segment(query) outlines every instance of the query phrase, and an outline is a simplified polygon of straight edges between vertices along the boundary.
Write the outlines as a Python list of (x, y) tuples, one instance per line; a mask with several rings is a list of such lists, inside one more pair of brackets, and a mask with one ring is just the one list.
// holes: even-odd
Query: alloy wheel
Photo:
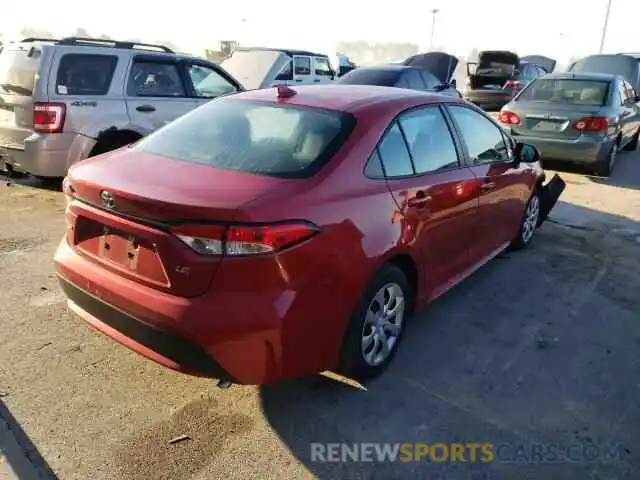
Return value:
[(405, 297), (402, 289), (398, 283), (389, 283), (378, 290), (367, 309), (361, 337), (361, 352), (366, 363), (371, 366), (377, 366), (383, 363), (392, 353), (401, 334), (406, 306)]
[(522, 240), (525, 244), (529, 242), (533, 236), (537, 227), (540, 211), (540, 197), (535, 193), (531, 198), (527, 206), (524, 217), (522, 231)]

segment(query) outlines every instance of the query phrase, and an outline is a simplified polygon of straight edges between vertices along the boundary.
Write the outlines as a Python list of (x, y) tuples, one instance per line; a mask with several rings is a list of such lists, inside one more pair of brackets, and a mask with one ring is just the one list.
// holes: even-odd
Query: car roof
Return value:
[(607, 73), (580, 72), (558, 72), (545, 75), (541, 78), (546, 79), (550, 78), (565, 79), (598, 80), (607, 80), (611, 81), (621, 76)]
[(311, 56), (328, 57), (328, 55), (309, 51), (304, 50), (288, 49), (275, 48), (265, 47), (241, 47), (236, 50), (239, 51), (273, 51), (285, 53), (289, 56)]
[(410, 66), (399, 64), (385, 64), (381, 65), (362, 67), (358, 68), (358, 70), (363, 71), (394, 71), (415, 70), (422, 70), (419, 68), (414, 66)]
[(305, 85), (289, 87), (297, 93), (293, 97), (282, 99), (277, 99), (277, 88), (271, 88), (247, 91), (233, 95), (232, 97), (248, 100), (267, 101), (334, 110), (350, 113), (356, 115), (361, 114), (370, 109), (377, 109), (387, 107), (391, 109), (403, 109), (431, 103), (458, 103), (455, 98), (421, 91), (391, 87), (371, 85), (322, 84), (320, 85)]

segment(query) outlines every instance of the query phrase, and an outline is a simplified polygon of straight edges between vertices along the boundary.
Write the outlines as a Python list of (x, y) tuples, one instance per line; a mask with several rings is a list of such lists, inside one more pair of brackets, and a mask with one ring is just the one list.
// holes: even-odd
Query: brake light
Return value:
[(508, 125), (521, 125), (521, 119), (516, 113), (508, 111), (501, 111), (499, 114), (497, 119), (500, 123)]
[(590, 117), (585, 117), (573, 123), (573, 128), (579, 131), (584, 132), (599, 132), (606, 131), (609, 125), (608, 123), (608, 119), (604, 117), (592, 116), (588, 116)]
[(66, 105), (63, 103), (39, 102), (35, 102), (33, 105), (33, 131), (37, 133), (58, 133), (62, 132), (64, 125), (66, 113)]
[(293, 222), (265, 225), (235, 225), (231, 226), (193, 225), (181, 225), (172, 229), (172, 233), (192, 249), (200, 254), (218, 256), (248, 256), (279, 252), (302, 242), (312, 237), (319, 231), (316, 226), (306, 222)]
[(520, 88), (524, 85), (523, 82), (514, 80), (510, 80), (506, 82), (503, 87), (505, 89), (511, 89)]

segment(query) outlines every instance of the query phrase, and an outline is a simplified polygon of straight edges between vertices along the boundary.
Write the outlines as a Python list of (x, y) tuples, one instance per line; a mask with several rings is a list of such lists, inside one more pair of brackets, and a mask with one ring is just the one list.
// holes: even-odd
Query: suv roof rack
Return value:
[(61, 45), (86, 45), (106, 47), (126, 49), (133, 49), (137, 47), (143, 47), (142, 49), (152, 50), (155, 49), (167, 53), (175, 53), (171, 49), (163, 45), (151, 44), (140, 42), (124, 41), (120, 41), (104, 39), (84, 37), (67, 37), (55, 42)]
[(44, 42), (57, 42), (60, 40), (50, 38), (30, 37), (23, 39), (18, 43)]

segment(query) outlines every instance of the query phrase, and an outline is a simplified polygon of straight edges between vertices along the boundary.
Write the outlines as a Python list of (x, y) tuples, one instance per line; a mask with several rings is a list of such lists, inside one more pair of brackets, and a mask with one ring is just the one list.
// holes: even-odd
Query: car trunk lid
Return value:
[(521, 120), (520, 125), (510, 125), (512, 132), (517, 135), (526, 135), (544, 138), (554, 138), (568, 140), (574, 140), (581, 136), (583, 132), (573, 127), (574, 123), (586, 117), (602, 116), (602, 107), (593, 106), (560, 105), (553, 102), (514, 102), (508, 106), (508, 110), (519, 116)]
[(511, 52), (505, 51), (486, 51), (480, 52), (477, 63), (468, 63), (469, 85), (472, 89), (479, 89), (496, 90), (501, 89), (508, 80), (512, 78), (519, 64), (519, 59), (517, 55)]
[[(128, 147), (78, 164), (72, 168), (65, 182), (66, 194), (72, 193), (74, 198), (67, 211), (67, 220), (70, 226), (67, 238), (74, 249), (102, 267), (139, 283), (181, 296), (190, 297), (202, 294), (210, 284), (221, 260), (220, 256), (200, 254), (190, 248), (177, 236), (175, 229), (184, 224), (195, 225), (213, 229), (233, 221), (244, 204), (275, 189), (280, 188), (290, 180), (219, 169), (206, 165), (198, 165), (147, 154), (133, 152)], [(145, 181), (140, 181), (142, 171)]]
[(440, 80), (444, 84), (450, 84), (453, 78), (454, 73), (457, 67), (459, 62), (458, 58), (449, 54), (442, 52), (427, 52), (429, 53), (413, 55), (404, 61), (404, 65), (418, 67), (426, 70), (430, 72)]
[(276, 77), (291, 60), (289, 56), (283, 52), (273, 50), (238, 50), (229, 58), (222, 62), (220, 66), (241, 83), (247, 90), (265, 88), (269, 87)]

